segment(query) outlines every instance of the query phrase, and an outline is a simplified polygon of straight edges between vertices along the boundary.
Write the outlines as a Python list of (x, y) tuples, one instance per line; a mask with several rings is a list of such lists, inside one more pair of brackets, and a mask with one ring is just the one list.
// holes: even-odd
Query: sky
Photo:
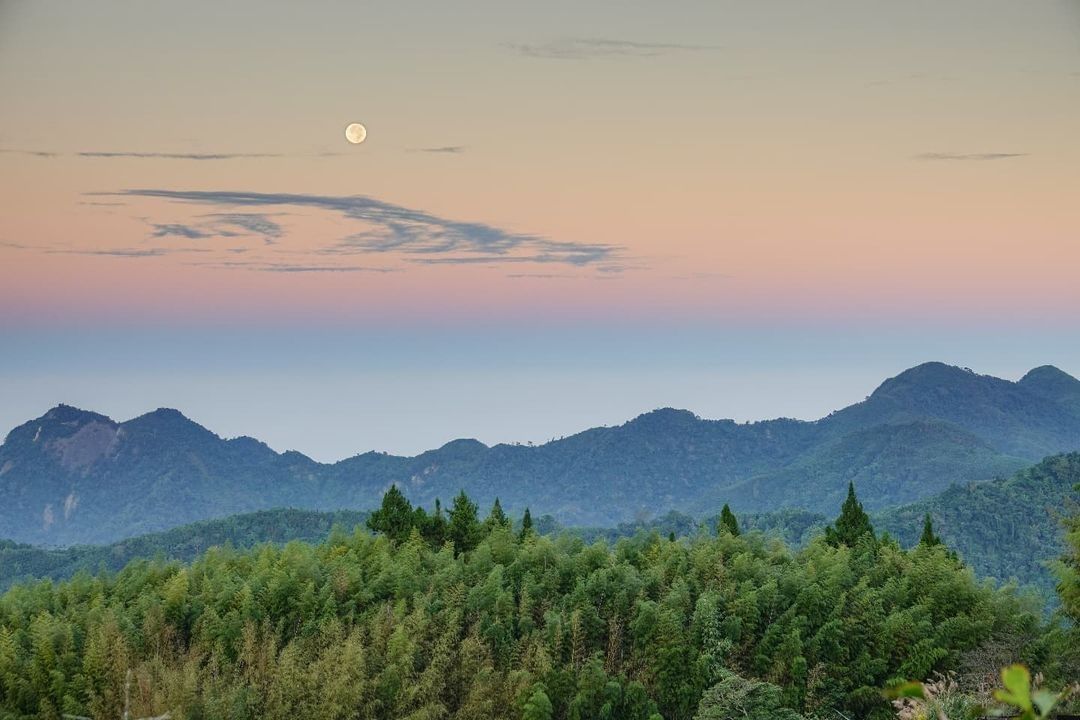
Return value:
[[(915, 2), (507, 2), (204, 2), (2, 0), (0, 9), (0, 433), (63, 401), (125, 419), (160, 406), (175, 407), (224, 436), (246, 434), (329, 461), (371, 449), (411, 454), (458, 437), (539, 442), (664, 406), (686, 407), (705, 417), (813, 419), (865, 396), (882, 380), (922, 361), (940, 360), (1013, 379), (1043, 363), (1080, 375), (1080, 141), (1080, 3), (1075, 0)], [(343, 133), (350, 121), (367, 125), (367, 141), (350, 146)]]

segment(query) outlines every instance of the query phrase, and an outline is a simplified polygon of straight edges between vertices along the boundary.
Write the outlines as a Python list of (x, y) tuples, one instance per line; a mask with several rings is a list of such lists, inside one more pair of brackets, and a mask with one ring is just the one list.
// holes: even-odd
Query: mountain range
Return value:
[(657, 409), (616, 427), (595, 428), (538, 446), (500, 444), (491, 447), (465, 438), (410, 458), (372, 451), (330, 464), (319, 463), (295, 451), (279, 453), (251, 437), (223, 439), (174, 410), (161, 409), (122, 423), (99, 414), (62, 405), (10, 431), (0, 450), (0, 538), (42, 545), (109, 542), (211, 518), (286, 506), (313, 510), (372, 509), (394, 482), (415, 502), (429, 506), (464, 489), (484, 507), (498, 495), (510, 513), (529, 507), (569, 525), (609, 525), (676, 510), (703, 516), (727, 502), (738, 512), (771, 511), (787, 507), (832, 515), (852, 480), (870, 511), (923, 500), (958, 485), (1004, 477), (1051, 454), (1080, 450), (1080, 381), (1051, 366), (1035, 368), (1016, 383), (940, 363), (926, 363), (884, 381), (867, 399), (815, 421), (784, 419), (747, 423), (703, 419), (686, 410)]

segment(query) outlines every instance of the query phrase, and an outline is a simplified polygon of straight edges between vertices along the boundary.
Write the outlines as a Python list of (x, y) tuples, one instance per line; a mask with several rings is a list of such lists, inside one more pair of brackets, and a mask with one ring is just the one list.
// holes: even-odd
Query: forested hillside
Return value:
[[(1062, 517), (1074, 512), (1080, 497), (1074, 488), (1080, 481), (1080, 453), (1051, 457), (1006, 479), (954, 486), (930, 499), (871, 514), (875, 525), (898, 539), (903, 547), (913, 547), (918, 541), (927, 512), (939, 537), (981, 578), (993, 578), (1002, 583), (1015, 579), (1020, 585), (1036, 587), (1045, 598), (1053, 598), (1055, 581), (1050, 565), (1065, 549)], [(348, 530), (365, 522), (369, 512), (345, 511), (327, 512), (277, 509), (200, 522), (103, 546), (78, 546), (62, 549), (48, 549), (0, 541), (0, 591), (24, 577), (67, 579), (79, 571), (117, 570), (136, 557), (190, 561), (207, 548), (228, 543), (241, 549), (265, 542), (281, 543), (295, 539), (316, 542), (324, 540), (335, 525)], [(697, 516), (672, 510), (661, 516), (606, 528), (565, 526), (547, 514), (536, 518), (534, 529), (541, 534), (571, 533), (590, 543), (603, 538), (610, 543), (644, 532), (682, 538), (715, 531), (720, 514)], [(804, 510), (788, 509), (765, 513), (748, 513), (738, 516), (743, 532), (758, 531), (800, 548), (826, 527), (828, 516)]]
[(132, 672), (131, 710), (137, 717), (168, 712), (174, 717), (285, 718), (475, 718), (669, 720), (735, 717), (750, 696), (757, 717), (893, 717), (880, 688), (896, 680), (955, 670), (969, 688), (984, 687), (1002, 663), (1022, 659), (1054, 682), (1075, 676), (1066, 631), (1040, 625), (1040, 608), (978, 582), (940, 545), (923, 544), (910, 551), (877, 539), (853, 496), (828, 534), (799, 551), (724, 527), (718, 535), (674, 541), (655, 535), (589, 545), (572, 536), (546, 537), (510, 524), (498, 507), (481, 523), (469, 498), (460, 494), (447, 512), (423, 513), (392, 492), (368, 522), (381, 533), (337, 534), (324, 544), (211, 551), (189, 566), (142, 560), (114, 575), (16, 587), (0, 598), (0, 707), (12, 718), (56, 718), (61, 713), (119, 718), (127, 673)]
[(135, 537), (104, 546), (89, 545), (58, 549), (50, 549), (0, 540), (0, 592), (21, 580), (34, 578), (67, 579), (81, 571), (96, 572), (100, 570), (117, 571), (133, 560), (158, 558), (189, 562), (211, 547), (229, 544), (237, 548), (246, 548), (265, 543), (282, 543), (294, 540), (323, 542), (335, 526), (351, 529), (364, 523), (368, 513), (355, 511), (320, 512), (289, 509), (276, 509), (189, 524), (163, 532)]
[(1065, 550), (1063, 519), (1076, 513), (1080, 496), (1075, 489), (1080, 481), (1080, 452), (1050, 458), (1005, 480), (953, 487), (930, 499), (882, 513), (874, 519), (876, 524), (894, 535), (907, 547), (917, 542), (924, 515), (930, 514), (935, 532), (981, 576), (1005, 580), (1016, 578), (1020, 583), (1035, 585), (1048, 595), (1052, 592), (1055, 582), (1050, 566)]
[(370, 509), (394, 482), (414, 501), (429, 505), (464, 488), (484, 504), (499, 496), (512, 514), (539, 507), (566, 525), (608, 526), (659, 511), (699, 512), (727, 503), (740, 512), (769, 512), (786, 507), (831, 514), (851, 481), (858, 485), (872, 510), (925, 499), (953, 485), (1005, 476), (1051, 453), (1080, 450), (1080, 382), (1051, 367), (1038, 368), (1016, 383), (932, 362), (890, 378), (862, 402), (813, 423), (784, 419), (742, 424), (727, 420), (706, 420), (684, 410), (662, 409), (646, 413), (620, 426), (595, 428), (538, 446), (508, 445), (486, 446), (476, 440), (458, 440), (411, 458), (370, 452), (332, 464), (320, 464), (296, 452), (278, 453), (252, 438), (223, 439), (173, 410), (158, 410), (120, 424), (97, 414), (62, 405), (11, 431), (0, 450), (0, 538), (43, 545), (108, 542), (207, 519), (277, 507), (319, 510)]

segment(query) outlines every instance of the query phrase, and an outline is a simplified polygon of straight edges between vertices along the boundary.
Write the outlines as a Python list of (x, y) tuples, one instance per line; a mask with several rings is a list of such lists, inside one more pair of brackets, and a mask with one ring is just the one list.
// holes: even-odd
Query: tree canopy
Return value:
[(832, 710), (874, 720), (892, 716), (880, 689), (896, 678), (921, 678), (966, 667), (1007, 647), (1010, 657), (1052, 669), (1062, 631), (1043, 628), (1041, 608), (1013, 592), (980, 583), (940, 546), (904, 550), (889, 540), (851, 545), (814, 540), (798, 551), (756, 533), (689, 536), (673, 543), (652, 532), (610, 544), (519, 532), (498, 522), (485, 528), (468, 496), (458, 495), (449, 514), (445, 542), (436, 544), (429, 521), (442, 510), (422, 514), (391, 498), (376, 524), (388, 531), (337, 533), (320, 545), (298, 542), (249, 550), (213, 549), (189, 565), (139, 560), (117, 573), (16, 586), (0, 598), (0, 708), (5, 718), (58, 718), (62, 713), (119, 718), (127, 673), (131, 671), (131, 710), (136, 717), (171, 711), (175, 717), (283, 718), (513, 718), (667, 720), (728, 717), (748, 697), (775, 717), (833, 716)]

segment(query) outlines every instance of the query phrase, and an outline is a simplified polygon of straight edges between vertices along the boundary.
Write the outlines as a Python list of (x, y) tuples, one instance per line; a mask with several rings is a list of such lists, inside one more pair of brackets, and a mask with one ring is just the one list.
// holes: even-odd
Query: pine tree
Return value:
[(447, 538), (448, 532), (448, 524), (439, 499), (435, 499), (435, 510), (433, 514), (428, 516), (426, 525), (421, 528), (424, 539), (432, 546), (436, 548), (441, 547)]
[(454, 543), (456, 553), (467, 552), (475, 548), (479, 543), (482, 530), (477, 514), (477, 506), (462, 490), (455, 498), (451, 509), (448, 530), (449, 537)]
[(396, 486), (392, 485), (383, 497), (381, 507), (370, 515), (367, 521), (367, 525), (371, 530), (382, 533), (396, 542), (403, 542), (409, 535), (415, 521), (415, 516), (411, 504)]
[(920, 539), (920, 545), (924, 545), (930, 547), (941, 545), (942, 541), (934, 532), (930, 513), (926, 513), (924, 519), (924, 524), (922, 533)]
[(500, 499), (496, 497), (492, 508), (484, 524), (485, 528), (489, 532), (498, 527), (508, 528), (511, 522), (501, 507)]
[(848, 495), (842, 506), (840, 514), (833, 526), (826, 527), (825, 535), (827, 542), (835, 546), (843, 544), (853, 548), (861, 537), (868, 534), (874, 539), (874, 531), (869, 518), (856, 496), (853, 483), (849, 483)]
[(720, 514), (720, 521), (718, 527), (718, 531), (722, 532), (725, 530), (734, 536), (738, 536), (740, 532), (737, 520), (734, 514), (730, 509), (729, 505), (725, 503)]
[(533, 523), (530, 511), (528, 507), (526, 507), (522, 518), (520, 535), (519, 540), (524, 541), (533, 531)]

